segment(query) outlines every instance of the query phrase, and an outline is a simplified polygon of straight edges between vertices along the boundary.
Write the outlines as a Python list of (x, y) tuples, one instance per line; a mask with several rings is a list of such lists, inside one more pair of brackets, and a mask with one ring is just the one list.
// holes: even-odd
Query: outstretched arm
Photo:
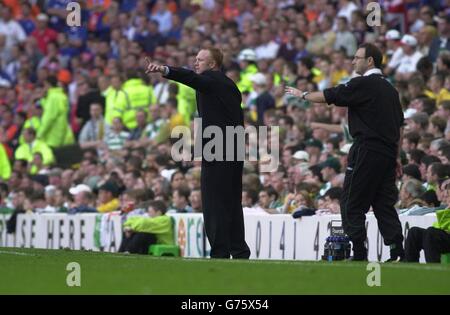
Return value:
[(161, 73), (165, 78), (179, 82), (184, 84), (192, 88), (201, 92), (206, 93), (212, 89), (214, 81), (212, 78), (206, 75), (198, 74), (193, 71), (182, 68), (173, 67), (157, 65), (152, 63), (146, 57), (147, 65), (146, 74), (157, 73)]
[[(325, 97), (323, 92), (317, 91), (319, 92), (312, 92), (305, 95), (304, 99), (315, 103), (326, 103)], [(285, 89), (285, 93), (291, 95), (301, 98), (302, 98), (303, 93), (304, 92), (292, 87), (286, 87)]]

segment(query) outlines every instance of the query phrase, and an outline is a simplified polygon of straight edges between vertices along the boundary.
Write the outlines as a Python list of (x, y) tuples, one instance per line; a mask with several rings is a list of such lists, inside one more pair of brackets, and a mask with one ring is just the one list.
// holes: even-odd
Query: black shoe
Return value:
[(389, 263), (394, 263), (401, 262), (405, 261), (405, 253), (403, 247), (404, 246), (400, 243), (398, 244), (393, 244), (389, 245), (390, 249), (390, 258), (386, 261), (384, 262)]

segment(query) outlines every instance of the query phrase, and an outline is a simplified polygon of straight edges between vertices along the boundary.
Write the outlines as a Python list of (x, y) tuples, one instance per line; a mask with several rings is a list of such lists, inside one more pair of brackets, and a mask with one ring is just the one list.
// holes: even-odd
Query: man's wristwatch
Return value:
[(304, 100), (306, 100), (306, 96), (310, 93), (307, 91), (305, 92), (303, 92), (301, 98)]

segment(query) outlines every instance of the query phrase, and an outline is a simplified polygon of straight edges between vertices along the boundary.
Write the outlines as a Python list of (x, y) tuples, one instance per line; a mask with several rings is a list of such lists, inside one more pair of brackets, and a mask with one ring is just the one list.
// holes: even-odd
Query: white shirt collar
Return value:
[(371, 69), (366, 71), (363, 75), (364, 76), (368, 76), (372, 74), (377, 74), (382, 75), (382, 71), (378, 68), (373, 68)]

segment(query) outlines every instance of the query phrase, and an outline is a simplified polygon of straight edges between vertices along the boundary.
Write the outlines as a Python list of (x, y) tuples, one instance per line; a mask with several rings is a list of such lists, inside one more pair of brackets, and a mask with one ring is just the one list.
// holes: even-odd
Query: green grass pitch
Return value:
[[(0, 248), (0, 294), (134, 294), (195, 295), (199, 294), (216, 295), (271, 295), (284, 294), (288, 295), (311, 294), (450, 294), (450, 265), (432, 264), (381, 264), (380, 274), (381, 286), (368, 287), (366, 280), (371, 271), (366, 270), (367, 263), (345, 262), (269, 261), (257, 260), (246, 261), (170, 258), (83, 251), (12, 248)], [(71, 270), (67, 271), (66, 267), (71, 262), (77, 262), (80, 266), (81, 287), (69, 287), (66, 282)]]

